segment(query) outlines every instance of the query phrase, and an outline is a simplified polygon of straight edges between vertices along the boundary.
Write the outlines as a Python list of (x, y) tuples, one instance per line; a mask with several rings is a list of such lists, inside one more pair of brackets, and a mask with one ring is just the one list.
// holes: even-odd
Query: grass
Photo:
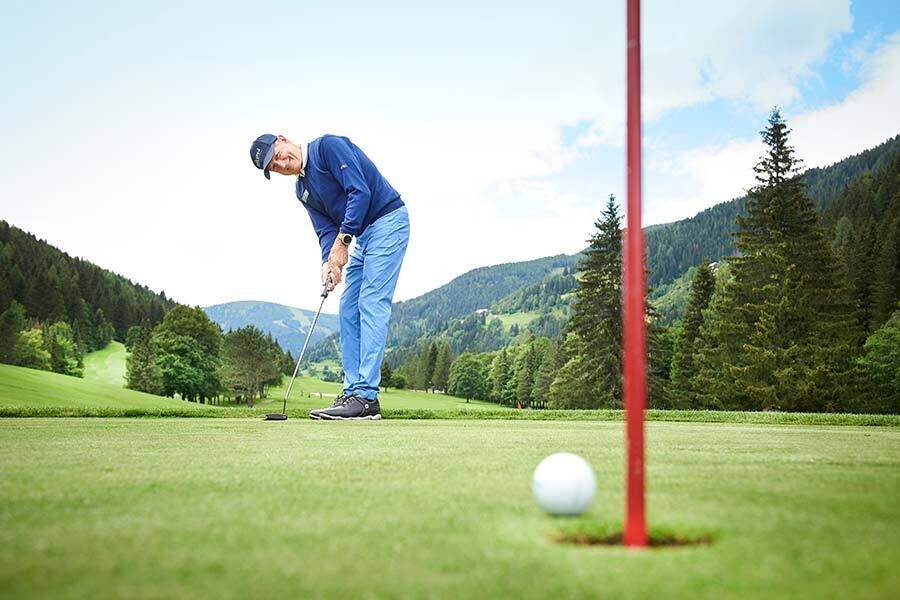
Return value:
[(86, 354), (84, 358), (84, 379), (92, 381), (99, 381), (107, 384), (121, 387), (125, 385), (126, 361), (126, 350), (123, 343), (116, 341), (112, 341), (104, 349)]
[[(648, 514), (651, 529), (683, 535), (711, 535), (711, 545), (632, 552), (619, 547), (576, 546), (552, 542), (560, 531), (613, 532), (621, 528), (623, 465), (621, 424), (600, 422), (460, 421), (386, 421), (374, 423), (335, 423), (294, 420), (276, 424), (247, 419), (0, 419), (0, 591), (9, 598), (194, 597), (624, 597), (741, 598), (746, 597), (889, 598), (900, 588), (900, 431), (893, 428), (773, 426), (652, 422), (648, 426)], [(538, 511), (530, 495), (530, 474), (541, 457), (556, 451), (575, 451), (590, 461), (598, 475), (598, 495), (589, 513), (574, 519), (554, 519)]]
[[(221, 407), (197, 404), (140, 393), (96, 380), (82, 379), (0, 364), (0, 417), (246, 417), (281, 411), (281, 401), (287, 381), (281, 386), (270, 390), (268, 398), (262, 400), (252, 409), (242, 405)], [(466, 402), (452, 396), (417, 391), (392, 389), (380, 395), (384, 416), (392, 419), (540, 420), (622, 421), (622, 410), (517, 410), (479, 401)], [(900, 426), (900, 415), (869, 415), (805, 413), (648, 410), (646, 416), (649, 421), (662, 421), (856, 426)], [(306, 418), (310, 409), (327, 405), (340, 390), (341, 385), (301, 376), (292, 391), (287, 410), (290, 417)]]
[(129, 410), (133, 411), (176, 410), (189, 412), (201, 407), (181, 401), (138, 392), (105, 382), (101, 379), (84, 379), (47, 372), (0, 364), (0, 417), (19, 409), (45, 411), (64, 409), (76, 414), (80, 411), (108, 410)]
[(532, 311), (530, 312), (524, 311), (514, 313), (498, 314), (491, 314), (488, 318), (496, 318), (501, 320), (504, 330), (508, 331), (513, 325), (517, 325), (520, 329), (525, 327), (534, 320), (539, 317), (543, 313)]

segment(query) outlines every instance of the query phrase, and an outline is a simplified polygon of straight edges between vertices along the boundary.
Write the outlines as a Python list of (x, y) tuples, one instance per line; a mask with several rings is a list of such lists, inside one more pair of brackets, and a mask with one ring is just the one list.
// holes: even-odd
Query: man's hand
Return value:
[(334, 278), (332, 274), (331, 267), (330, 263), (326, 262), (322, 266), (322, 282), (323, 286), (327, 285), (329, 292), (333, 291), (335, 287)]
[(326, 264), (328, 270), (323, 269), (323, 285), (327, 280), (327, 273), (331, 273), (332, 282), (335, 286), (341, 282), (342, 278), (342, 271), (348, 260), (348, 246), (339, 240), (335, 240), (329, 255), (328, 261)]

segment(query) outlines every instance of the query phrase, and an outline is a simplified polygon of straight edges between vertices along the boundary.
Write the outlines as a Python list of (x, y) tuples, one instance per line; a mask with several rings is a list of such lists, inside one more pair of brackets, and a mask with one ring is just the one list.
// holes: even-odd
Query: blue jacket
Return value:
[(323, 262), (326, 262), (338, 232), (348, 233), (356, 237), (362, 234), (368, 226), (382, 216), (404, 205), (399, 193), (392, 187), (362, 150), (345, 137), (325, 135), (309, 143), (305, 174), (296, 182), (296, 194), (307, 210), (319, 239)]

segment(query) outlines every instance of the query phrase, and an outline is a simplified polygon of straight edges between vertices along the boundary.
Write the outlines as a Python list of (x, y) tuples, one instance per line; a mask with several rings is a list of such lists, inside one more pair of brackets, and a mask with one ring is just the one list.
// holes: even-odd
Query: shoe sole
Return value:
[(316, 420), (321, 420), (321, 416), (317, 414), (310, 413), (309, 416), (309, 418)]
[(318, 418), (322, 420), (379, 420), (382, 418), (381, 414), (363, 416), (361, 417), (347, 417), (337, 416), (322, 414)]

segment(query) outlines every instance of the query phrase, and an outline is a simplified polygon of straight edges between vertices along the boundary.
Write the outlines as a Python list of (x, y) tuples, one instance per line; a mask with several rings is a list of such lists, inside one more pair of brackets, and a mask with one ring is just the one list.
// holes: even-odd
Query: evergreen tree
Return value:
[(516, 387), (515, 393), (517, 405), (524, 407), (531, 407), (533, 401), (534, 381), (539, 363), (540, 358), (537, 353), (533, 341), (526, 345), (524, 350), (519, 354), (515, 382)]
[(776, 108), (762, 134), (767, 150), (754, 169), (758, 185), (749, 192), (745, 215), (738, 217), (736, 243), (741, 255), (731, 260), (731, 275), (720, 296), (712, 300), (708, 322), (701, 328), (703, 341), (699, 372), (691, 385), (702, 392), (705, 406), (744, 410), (775, 408), (786, 410), (841, 410), (851, 378), (852, 357), (859, 342), (855, 311), (844, 273), (818, 223), (813, 206), (796, 174), (799, 163), (788, 140), (789, 129)]
[(296, 367), (296, 362), (290, 351), (290, 350), (284, 352), (281, 362), (280, 370), (282, 374), (288, 376), (292, 376), (294, 371)]
[(98, 308), (95, 312), (93, 324), (93, 334), (89, 340), (87, 340), (89, 349), (94, 350), (104, 349), (113, 339), (115, 332), (113, 325), (106, 319), (102, 308)]
[(393, 372), (390, 366), (386, 357), (382, 360), (381, 371), (380, 386), (384, 391), (388, 391), (388, 388), (393, 385)]
[(878, 251), (878, 239), (877, 228), (875, 220), (871, 218), (856, 231), (848, 248), (845, 249), (849, 277), (852, 284), (854, 299), (859, 309), (859, 323), (863, 331), (869, 331), (873, 315), (873, 286), (875, 282), (875, 264)]
[(151, 338), (151, 329), (147, 326), (134, 326), (129, 329), (128, 336), (131, 344), (129, 353), (126, 359), (126, 388), (141, 391), (152, 394), (162, 395), (163, 391), (162, 373), (157, 361), (156, 350)]
[(648, 387), (647, 408), (672, 408), (670, 387), (671, 381), (671, 369), (674, 346), (674, 337), (671, 329), (661, 325), (654, 319), (647, 326), (647, 342), (648, 350), (647, 369)]
[(690, 300), (680, 327), (677, 332), (675, 338), (671, 374), (673, 402), (675, 408), (689, 408), (694, 404), (690, 381), (697, 374), (696, 355), (701, 328), (704, 318), (703, 313), (708, 307), (715, 288), (715, 277), (708, 260), (704, 258), (697, 270), (691, 286)]
[(859, 359), (860, 379), (864, 384), (864, 402), (859, 412), (871, 412), (900, 413), (900, 310), (897, 310), (887, 322), (867, 339), (863, 355)]
[(26, 317), (24, 307), (16, 301), (12, 301), (9, 307), (0, 314), (0, 363), (16, 364), (16, 346), (18, 342), (20, 333), (26, 328)]
[(438, 352), (437, 344), (433, 341), (426, 351), (426, 353), (423, 358), (423, 386), (426, 390), (431, 387), (434, 392), (434, 376), (437, 364)]
[(564, 335), (564, 349), (565, 361), (550, 389), (550, 398), (553, 406), (569, 408), (621, 407), (621, 377), (622, 339), (621, 306), (622, 280), (621, 257), (622, 248), (621, 219), (614, 198), (611, 194), (601, 218), (595, 222), (596, 231), (589, 241), (590, 245), (578, 267), (580, 274), (573, 312)]
[(510, 365), (507, 350), (504, 348), (494, 357), (492, 363), (489, 374), (489, 389), (488, 396), (491, 401), (499, 403), (503, 403), (504, 390), (510, 377)]
[[(900, 216), (887, 223), (875, 266), (872, 303), (872, 327), (876, 327), (884, 323), (895, 309), (900, 298)], [(900, 193), (894, 201), (900, 204)]]
[(557, 372), (561, 366), (558, 360), (560, 354), (557, 343), (548, 345), (541, 358), (540, 363), (534, 380), (533, 399), (537, 407), (542, 408), (547, 406), (550, 389), (550, 387)]
[(434, 386), (439, 389), (446, 391), (449, 383), (449, 372), (453, 359), (449, 344), (445, 342), (441, 346), (437, 355), (434, 374)]

